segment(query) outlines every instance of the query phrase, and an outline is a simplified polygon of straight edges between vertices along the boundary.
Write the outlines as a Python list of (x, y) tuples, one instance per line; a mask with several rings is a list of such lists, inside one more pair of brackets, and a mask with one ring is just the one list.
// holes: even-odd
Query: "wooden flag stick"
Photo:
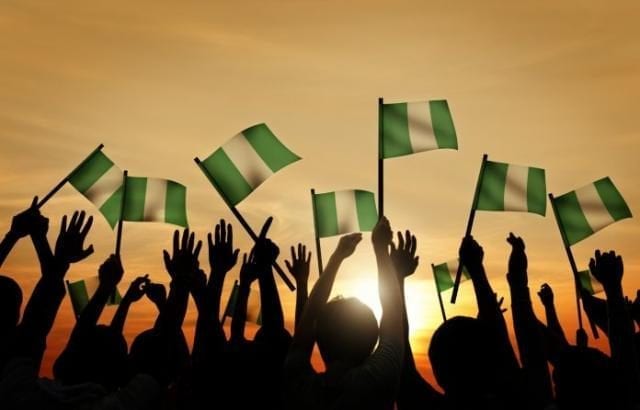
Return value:
[[(251, 227), (234, 205), (230, 204), (225, 197), (213, 177), (202, 164), (199, 158), (195, 157), (194, 160), (200, 169), (205, 175), (223, 199), (233, 214), (243, 227), (245, 230), (254, 241), (258, 241), (258, 237)], [(294, 291), (296, 288), (290, 279), (276, 261), (274, 261), (273, 267), (284, 282), (291, 291)]]
[(439, 287), (439, 284), (437, 276), (435, 272), (435, 267), (433, 263), (431, 264), (433, 275), (434, 273), (434, 279), (440, 307), (441, 313), (443, 318), (443, 322), (446, 322), (447, 320), (444, 306), (443, 301)]
[(323, 271), (323, 264), (321, 250), (321, 245), (320, 240), (318, 234), (317, 217), (315, 201), (315, 189), (312, 188), (310, 191), (311, 193), (311, 198), (313, 215), (314, 229), (314, 233), (316, 249), (318, 269), (319, 277)]
[[(581, 296), (580, 291), (581, 287), (576, 263), (571, 249), (566, 238), (563, 227), (558, 215), (553, 194), (548, 194), (554, 215), (563, 241), (564, 246), (570, 265), (574, 278), (575, 285), (576, 303), (578, 319), (579, 329), (583, 331), (583, 325), (581, 303), (580, 304)], [(599, 339), (599, 333), (593, 321), (589, 318), (588, 318), (593, 335), (595, 339)]]
[(378, 98), (378, 167), (378, 214), (380, 219), (384, 214), (384, 170), (383, 147), (383, 118), (382, 113), (383, 103), (383, 98)]
[(97, 148), (92, 151), (82, 162), (78, 165), (48, 193), (43, 197), (39, 201), (37, 205), (39, 209), (55, 194), (67, 183), (71, 175), (83, 165), (85, 164), (87, 160), (93, 156), (97, 151), (101, 150), (105, 146), (101, 143)]
[[(472, 205), (465, 233), (463, 239), (470, 235), (473, 227), (480, 188), (488, 155), (484, 153), (482, 160), (479, 174), (472, 203)], [(462, 261), (459, 262), (457, 270), (452, 293), (451, 298), (451, 303), (455, 303), (461, 278), (463, 263), (462, 265)]]
[(122, 192), (120, 212), (120, 216), (118, 221), (116, 237), (115, 255), (120, 255), (121, 244), (123, 225), (124, 215), (126, 196), (126, 191), (128, 171), (124, 169), (123, 173), (123, 177)]

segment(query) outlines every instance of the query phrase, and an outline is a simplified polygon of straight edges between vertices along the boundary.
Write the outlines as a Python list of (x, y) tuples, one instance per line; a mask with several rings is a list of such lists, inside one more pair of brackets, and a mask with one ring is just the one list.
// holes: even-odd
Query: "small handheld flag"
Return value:
[[(98, 276), (93, 276), (88, 278), (74, 282), (66, 281), (68, 291), (74, 313), (77, 319), (95, 293), (99, 285), (99, 280)], [(119, 304), (122, 298), (117, 288), (116, 289), (114, 295), (107, 300), (107, 305), (115, 305)]]

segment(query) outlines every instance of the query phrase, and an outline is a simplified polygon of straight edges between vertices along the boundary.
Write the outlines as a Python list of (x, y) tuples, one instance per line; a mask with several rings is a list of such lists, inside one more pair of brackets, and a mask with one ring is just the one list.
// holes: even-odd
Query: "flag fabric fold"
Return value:
[(575, 190), (554, 198), (554, 204), (564, 237), (568, 245), (572, 245), (590, 236), (596, 232), (613, 223), (623, 219), (632, 217), (631, 211), (622, 196), (609, 177), (606, 177)]
[(313, 204), (315, 223), (317, 230), (316, 235), (319, 237), (326, 237), (353, 232), (358, 232), (371, 231), (377, 222), (378, 218), (375, 200), (375, 196), (372, 192), (361, 190), (344, 190), (317, 194), (313, 196)]
[(206, 171), (207, 176), (223, 197), (233, 207), (244, 199), (269, 177), (281, 169), (299, 160), (301, 158), (288, 149), (272, 132), (265, 124), (259, 124), (244, 130), (228, 141), (200, 163)]
[(479, 184), (478, 199), (475, 209), (486, 211), (515, 211), (535, 213), (545, 216), (546, 211), (546, 192), (545, 171), (539, 168), (515, 165), (491, 161), (486, 161)]
[(420, 152), (439, 149), (458, 149), (457, 137), (447, 100), (431, 100), (433, 101), (393, 103), (381, 105), (382, 140), (381, 145), (381, 158), (389, 158), (407, 155)]
[(176, 225), (184, 227), (188, 227), (186, 205), (186, 186), (170, 180), (154, 178), (140, 177), (127, 177), (125, 201), (123, 212), (123, 221), (152, 222), (162, 222)]
[(592, 275), (590, 270), (589, 269), (578, 272), (578, 276), (579, 282), (582, 288), (592, 295), (603, 292), (604, 289), (601, 283)]

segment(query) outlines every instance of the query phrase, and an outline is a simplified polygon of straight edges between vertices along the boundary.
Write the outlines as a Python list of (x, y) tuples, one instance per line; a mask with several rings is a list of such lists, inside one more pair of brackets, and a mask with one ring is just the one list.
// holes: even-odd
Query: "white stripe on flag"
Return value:
[(99, 208), (104, 204), (123, 183), (123, 172), (115, 166), (112, 166), (90, 187), (84, 192), (84, 195)]
[(350, 190), (345, 191), (335, 191), (336, 210), (338, 225), (338, 231), (341, 233), (360, 231), (356, 205), (355, 192)]
[(148, 221), (153, 221), (164, 222), (165, 218), (166, 198), (166, 194), (167, 184), (165, 180), (153, 178), (147, 178), (144, 208), (144, 213), (143, 220)]
[(594, 184), (590, 184), (575, 191), (579, 203), (583, 213), (591, 229), (595, 232), (614, 222), (615, 222), (602, 200)]
[(229, 158), (252, 189), (256, 187), (273, 174), (272, 171), (254, 149), (247, 140), (244, 134), (240, 133), (227, 142), (222, 148)]
[(450, 261), (446, 263), (452, 282), (456, 283), (455, 282), (458, 266), (458, 262), (459, 261), (455, 260), (454, 261)]
[(511, 211), (528, 211), (528, 198), (527, 191), (529, 167), (512, 165), (508, 165), (505, 184), (504, 201), (504, 209)]
[(415, 102), (413, 103), (407, 103), (407, 114), (409, 135), (412, 151), (413, 152), (418, 152), (436, 149), (438, 148), (437, 141), (434, 133), (432, 124), (430, 122), (430, 107), (429, 102)]

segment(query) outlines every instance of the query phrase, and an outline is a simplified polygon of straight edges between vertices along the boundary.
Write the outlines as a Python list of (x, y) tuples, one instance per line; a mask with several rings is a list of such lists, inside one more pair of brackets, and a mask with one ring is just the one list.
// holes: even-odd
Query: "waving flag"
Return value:
[(141, 177), (127, 177), (127, 180), (123, 220), (128, 221), (162, 222), (187, 227), (186, 196), (186, 187), (176, 182), (162, 179)]
[[(454, 283), (458, 267), (459, 262), (458, 258), (453, 260), (432, 266), (437, 288), (440, 293), (448, 290), (454, 287)], [(460, 282), (462, 282), (470, 279), (469, 273), (463, 265), (462, 270), (462, 274)]]
[(313, 206), (317, 232), (316, 233), (317, 237), (326, 237), (353, 232), (371, 231), (377, 222), (378, 218), (374, 194), (372, 192), (360, 190), (344, 190), (313, 195)]

